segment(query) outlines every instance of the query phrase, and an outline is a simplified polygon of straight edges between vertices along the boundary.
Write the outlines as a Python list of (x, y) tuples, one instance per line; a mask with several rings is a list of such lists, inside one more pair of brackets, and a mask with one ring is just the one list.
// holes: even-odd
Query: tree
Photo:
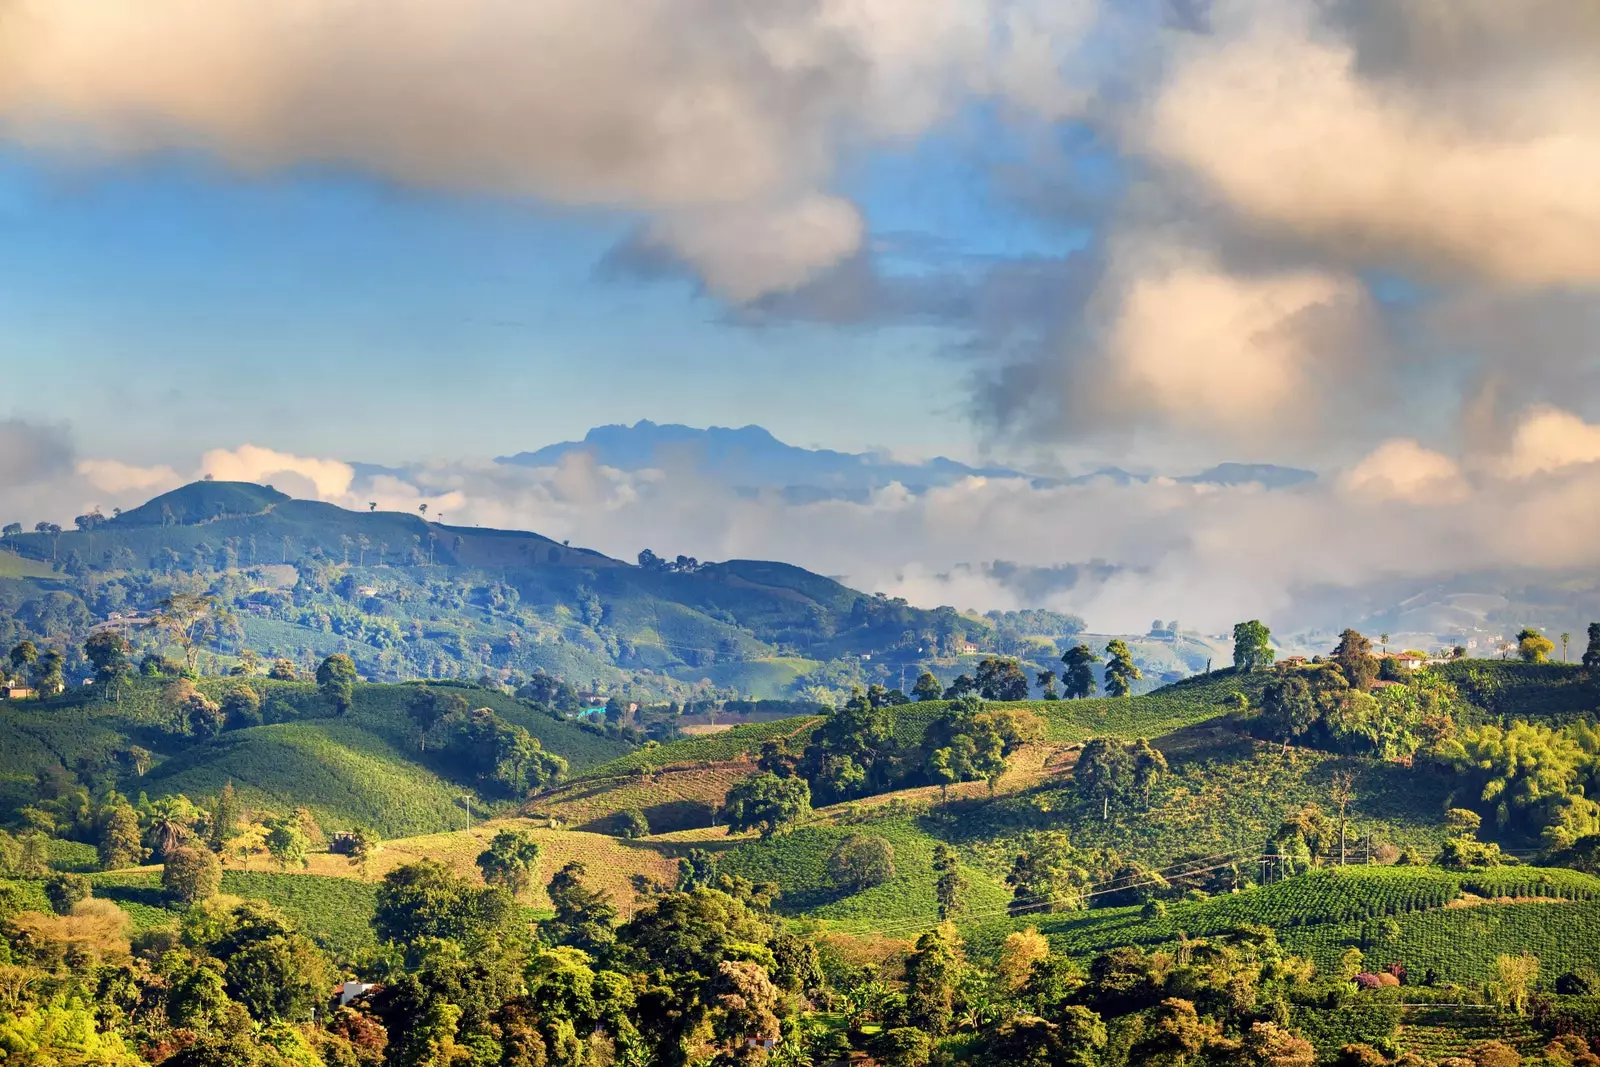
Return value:
[(570, 946), (598, 956), (609, 948), (615, 940), (616, 909), (605, 892), (588, 888), (586, 883), (587, 867), (580, 861), (571, 861), (561, 868), (547, 886), (547, 894), (554, 910), (554, 916), (540, 924), (541, 935), (552, 944)]
[(369, 872), (371, 861), (381, 849), (381, 838), (377, 831), (366, 825), (358, 825), (350, 832), (346, 849), (347, 858), (350, 864), (358, 868), (364, 879)]
[(1338, 810), (1339, 824), (1339, 863), (1342, 868), (1346, 863), (1347, 808), (1355, 794), (1353, 776), (1348, 770), (1334, 773), (1330, 789), (1331, 798)]
[(996, 971), (1007, 989), (1013, 993), (1019, 992), (1029, 980), (1034, 964), (1048, 957), (1050, 950), (1048, 940), (1032, 925), (1023, 930), (1015, 931), (1007, 935), (1002, 945), (996, 965)]
[(636, 807), (622, 810), (617, 815), (615, 819), (615, 826), (618, 836), (630, 840), (649, 836), (651, 829), (647, 818), (643, 811)]
[(1012, 914), (1021, 914), (1038, 911), (1055, 912), (1079, 909), (1083, 904), (1081, 892), (1089, 877), (1087, 870), (1080, 866), (1067, 835), (1063, 830), (1032, 835), (1015, 858), (1006, 881), (1013, 891)]
[(925, 1067), (929, 1062), (932, 1050), (932, 1044), (928, 1034), (918, 1027), (907, 1026), (889, 1028), (881, 1031), (871, 1042), (869, 1050), (876, 1061), (886, 1067)]
[(1135, 789), (1139, 791), (1145, 803), (1149, 803), (1153, 789), (1168, 772), (1168, 763), (1163, 753), (1151, 746), (1145, 738), (1138, 738), (1135, 743), (1132, 752), (1134, 764), (1133, 771), (1133, 784)]
[(1587, 645), (1581, 660), (1581, 665), (1586, 671), (1595, 672), (1600, 671), (1600, 622), (1591, 622), (1587, 628)]
[(1029, 684), (1027, 676), (1016, 660), (987, 657), (978, 664), (975, 681), (980, 695), (983, 699), (1006, 701), (1027, 700), (1029, 693)]
[(887, 839), (876, 835), (850, 834), (835, 848), (828, 861), (828, 872), (833, 881), (859, 891), (885, 883), (895, 876), (894, 849)]
[(1564, 664), (1568, 662), (1568, 652), (1572, 634), (1565, 631), (1561, 633), (1559, 638), (1562, 646), (1562, 661)]
[(929, 671), (924, 670), (918, 677), (912, 689), (912, 695), (916, 701), (921, 702), (940, 699), (944, 690), (935, 676)]
[(292, 816), (273, 820), (269, 827), (264, 842), (268, 853), (283, 871), (291, 866), (306, 867), (310, 845), (309, 838)]
[(935, 892), (940, 922), (949, 919), (957, 907), (959, 895), (963, 886), (963, 879), (959, 871), (959, 857), (954, 848), (942, 842), (937, 842), (934, 847), (932, 866), (935, 877)]
[(218, 635), (220, 618), (225, 614), (218, 606), (216, 599), (210, 595), (180, 592), (175, 592), (158, 602), (157, 608), (148, 625), (167, 634), (184, 652), (186, 669), (195, 671), (200, 650)]
[(298, 673), (294, 664), (291, 660), (284, 658), (276, 659), (268, 673), (268, 678), (272, 680), (285, 681), (293, 681), (298, 680)]
[(811, 791), (804, 778), (781, 778), (769, 773), (754, 776), (741, 781), (726, 793), (723, 813), (730, 832), (758, 829), (763, 839), (771, 837), (776, 831), (809, 815), (811, 808)]
[(1270, 665), (1275, 658), (1270, 643), (1270, 630), (1257, 619), (1236, 624), (1233, 630), (1234, 644), (1233, 656), (1235, 671), (1248, 672)]
[(39, 656), (33, 668), (31, 681), (34, 687), (47, 696), (59, 695), (65, 688), (63, 673), (63, 659), (60, 653), (53, 649), (48, 649)]
[(77, 874), (62, 872), (54, 872), (46, 878), (43, 885), (43, 890), (52, 910), (58, 915), (69, 915), (76, 905), (92, 896), (92, 885), (89, 879)]
[(1305, 679), (1297, 673), (1293, 673), (1264, 689), (1260, 717), (1262, 725), (1272, 737), (1282, 739), (1286, 752), (1290, 742), (1311, 727), (1317, 720), (1318, 712), (1313, 695)]
[(1053, 670), (1045, 670), (1036, 673), (1036, 682), (1041, 692), (1041, 699), (1048, 701), (1057, 700), (1059, 696), (1056, 685), (1058, 676)]
[(1098, 738), (1090, 740), (1084, 747), (1074, 769), (1073, 776), (1085, 795), (1102, 801), (1102, 820), (1108, 819), (1110, 803), (1114, 800), (1120, 802), (1130, 795), (1135, 787), (1135, 761), (1121, 740)]
[(137, 865), (145, 858), (137, 812), (123, 799), (111, 807), (103, 822), (98, 843), (98, 855), (102, 869), (111, 870)]
[(532, 886), (537, 876), (541, 847), (524, 831), (506, 829), (496, 833), (488, 848), (477, 856), (476, 862), (487, 884), (503, 887), (515, 897)]
[(207, 848), (181, 846), (170, 850), (164, 856), (161, 883), (163, 891), (169, 899), (183, 905), (192, 905), (213, 896), (221, 889), (221, 867), (216, 855)]
[(240, 805), (230, 778), (213, 802), (210, 812), (208, 846), (213, 852), (220, 852), (228, 840), (236, 833), (240, 815)]
[(325, 998), (333, 980), (333, 973), (322, 953), (309, 939), (298, 933), (282, 932), (251, 941), (228, 956), (225, 971), (228, 992), (249, 1011), (252, 1017), (262, 1022), (308, 1020)]
[(1496, 961), (1496, 979), (1490, 987), (1496, 1002), (1520, 1014), (1525, 1011), (1528, 996), (1538, 978), (1540, 967), (1539, 957), (1525, 951), (1517, 955), (1501, 954)]
[(378, 887), (372, 925), (379, 939), (404, 945), (425, 937), (469, 942), (495, 934), (513, 915), (515, 904), (509, 893), (500, 887), (474, 885), (439, 861), (429, 859), (395, 868), (386, 874)]
[(1554, 643), (1540, 632), (1530, 628), (1525, 628), (1517, 634), (1517, 649), (1519, 658), (1526, 663), (1542, 663), (1547, 661), (1549, 654), (1554, 650)]
[[(12, 674), (19, 677), (24, 675), (38, 659), (38, 650), (31, 640), (22, 640), (9, 651), (8, 658)], [(1595, 641), (1595, 633), (1600, 633), (1600, 624), (1593, 624), (1591, 628), (1591, 645)]]
[(335, 653), (324, 659), (316, 671), (316, 680), (319, 692), (336, 710), (339, 715), (347, 714), (353, 704), (354, 683), (358, 677), (353, 660), (347, 654)]
[(1095, 693), (1098, 687), (1092, 664), (1101, 662), (1101, 658), (1086, 645), (1081, 643), (1066, 651), (1061, 657), (1064, 667), (1062, 674), (1063, 696), (1069, 699), (1087, 698)]
[(955, 1001), (967, 965), (959, 939), (952, 924), (945, 923), (919, 936), (913, 951), (906, 960), (906, 1020), (929, 1034), (941, 1035), (949, 1031), (953, 1020)]
[(1107, 694), (1112, 697), (1122, 697), (1130, 695), (1133, 681), (1142, 679), (1142, 674), (1134, 662), (1130, 651), (1125, 643), (1120, 639), (1112, 639), (1105, 648), (1108, 660), (1105, 672)]
[(233, 684), (225, 691), (220, 707), (224, 720), (225, 729), (239, 729), (262, 725), (261, 698), (252, 686), (244, 684)]
[(1340, 668), (1350, 688), (1364, 692), (1369, 690), (1378, 675), (1378, 660), (1371, 652), (1371, 641), (1355, 630), (1346, 628), (1341, 634), (1340, 640), (1333, 653), (1332, 659)]
[(113, 687), (133, 671), (127, 655), (128, 647), (126, 639), (115, 630), (105, 629), (93, 632), (86, 641), (84, 648), (85, 657), (95, 666), (95, 679), (109, 696)]

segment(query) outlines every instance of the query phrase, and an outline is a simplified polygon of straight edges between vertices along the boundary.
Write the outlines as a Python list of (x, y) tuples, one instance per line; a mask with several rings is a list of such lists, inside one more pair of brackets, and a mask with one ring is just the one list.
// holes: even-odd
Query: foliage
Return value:
[(887, 882), (895, 876), (893, 845), (880, 835), (851, 834), (839, 843), (829, 858), (828, 865), (829, 875), (839, 884), (847, 886), (858, 892)]
[(781, 778), (768, 772), (740, 781), (727, 793), (722, 813), (731, 832), (755, 829), (765, 838), (805, 817), (811, 810), (811, 791), (805, 780), (798, 778)]
[(1271, 647), (1271, 631), (1257, 619), (1236, 624), (1233, 630), (1233, 665), (1237, 672), (1250, 672), (1269, 665), (1273, 662), (1275, 655)]
[(533, 883), (537, 876), (540, 853), (539, 845), (525, 832), (507, 829), (498, 831), (487, 849), (478, 855), (475, 861), (487, 885), (504, 887), (514, 896), (524, 893)]
[(185, 847), (174, 848), (164, 856), (160, 887), (170, 900), (181, 905), (191, 905), (214, 896), (221, 889), (222, 869), (216, 855), (207, 847)]

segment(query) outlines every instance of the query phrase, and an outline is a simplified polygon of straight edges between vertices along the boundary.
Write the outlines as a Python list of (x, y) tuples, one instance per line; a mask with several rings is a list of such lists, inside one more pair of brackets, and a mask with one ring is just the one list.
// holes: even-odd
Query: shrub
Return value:
[(618, 813), (615, 818), (616, 831), (618, 836), (628, 839), (635, 839), (645, 837), (652, 833), (647, 817), (639, 808), (629, 808)]
[(57, 873), (51, 875), (44, 883), (44, 891), (52, 909), (57, 915), (66, 915), (71, 913), (75, 905), (91, 896), (92, 888), (90, 881), (79, 875), (67, 873)]

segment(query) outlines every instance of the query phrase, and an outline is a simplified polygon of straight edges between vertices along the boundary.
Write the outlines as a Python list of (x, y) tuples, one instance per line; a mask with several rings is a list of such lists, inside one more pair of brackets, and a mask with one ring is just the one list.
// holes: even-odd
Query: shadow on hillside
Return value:
[(97, 885), (94, 889), (94, 896), (119, 904), (140, 905), (157, 909), (166, 907), (168, 902), (162, 890), (157, 886)]
[[(666, 833), (705, 828), (713, 825), (713, 807), (705, 801), (683, 799), (661, 802), (640, 809), (645, 817), (653, 834)], [(609, 814), (589, 821), (575, 827), (581, 831), (600, 833), (615, 833), (618, 828), (618, 814)]]
[(1186, 764), (1201, 762), (1227, 762), (1249, 759), (1255, 752), (1259, 743), (1243, 731), (1238, 721), (1231, 714), (1173, 731), (1151, 742), (1161, 751), (1173, 769)]

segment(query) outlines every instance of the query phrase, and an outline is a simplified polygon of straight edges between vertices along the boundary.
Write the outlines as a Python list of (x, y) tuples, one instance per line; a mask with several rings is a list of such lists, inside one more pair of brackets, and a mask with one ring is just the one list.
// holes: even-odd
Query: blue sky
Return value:
[[(91, 166), (70, 164), (13, 146), (0, 155), (0, 327), (13, 415), (71, 421), (83, 450), (143, 463), (176, 461), (207, 447), (253, 442), (306, 453), (380, 462), (512, 452), (582, 435), (590, 425), (640, 419), (726, 425), (760, 424), (796, 443), (970, 456), (975, 439), (963, 412), (966, 366), (946, 354), (952, 331), (934, 324), (739, 324), (687, 276), (639, 277), (600, 267), (637, 222), (623, 212), (554, 210), (532, 200), (419, 191), (351, 171), (311, 167), (247, 176), (196, 153)], [(1083, 244), (1083, 233), (1042, 224), (1003, 203), (959, 139), (933, 137), (856, 160), (841, 183), (856, 196), (873, 231), (933, 238), (951, 256), (1053, 255)], [(886, 271), (919, 269), (889, 255)]]

